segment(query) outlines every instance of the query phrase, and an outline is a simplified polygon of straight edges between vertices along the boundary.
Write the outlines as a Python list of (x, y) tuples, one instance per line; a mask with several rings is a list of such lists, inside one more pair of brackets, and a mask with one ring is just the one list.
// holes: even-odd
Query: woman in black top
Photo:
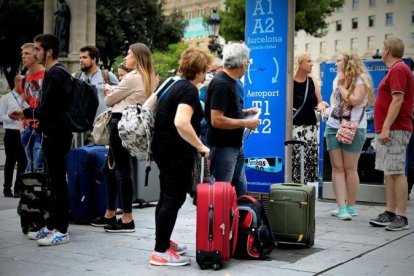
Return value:
[[(315, 109), (320, 106), (324, 106), (321, 95), (319, 86), (315, 79), (310, 76), (313, 66), (310, 53), (304, 53), (295, 57), (294, 64), (294, 90), (293, 105), (294, 109), (293, 122), (293, 128), (292, 139), (299, 140), (306, 142), (305, 149), (305, 154), (304, 158), (305, 166), (304, 176), (305, 176), (304, 182), (314, 182), (318, 180), (318, 144), (317, 140), (318, 130)], [(296, 183), (300, 183), (300, 161), (301, 159), (299, 146), (293, 146), (292, 181)]]
[(160, 170), (160, 197), (155, 211), (156, 233), (156, 244), (150, 259), (152, 265), (180, 266), (191, 263), (191, 259), (180, 255), (185, 253), (187, 248), (183, 246), (179, 246), (170, 240), (179, 209), (185, 201), (187, 192), (192, 184), (192, 174), (194, 163), (194, 156), (198, 152), (208, 156), (209, 150), (199, 139), (203, 114), (196, 85), (204, 80), (208, 66), (212, 61), (212, 56), (205, 50), (197, 48), (189, 48), (182, 53), (179, 63), (179, 73), (183, 78), (175, 83), (164, 95), (158, 99), (157, 113), (156, 117), (152, 147), (154, 159)]

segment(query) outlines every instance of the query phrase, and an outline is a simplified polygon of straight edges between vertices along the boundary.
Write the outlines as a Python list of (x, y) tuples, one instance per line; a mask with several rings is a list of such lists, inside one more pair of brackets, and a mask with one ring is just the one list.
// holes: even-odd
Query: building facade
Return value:
[(185, 19), (188, 20), (188, 24), (185, 30), (183, 40), (190, 45), (194, 45), (207, 48), (209, 42), (208, 31), (207, 27), (204, 23), (203, 18), (208, 17), (211, 13), (213, 9), (222, 10), (224, 9), (224, 0), (165, 0), (164, 11), (166, 15), (171, 14), (174, 9), (181, 10), (183, 14)]
[(303, 31), (296, 32), (294, 43), (294, 53), (307, 52), (311, 52), (314, 62), (314, 76), (319, 77), (319, 64), (324, 61), (334, 60), (340, 51), (355, 51), (362, 59), (370, 59), (378, 52), (381, 54), (384, 39), (390, 36), (397, 36), (402, 39), (405, 45), (405, 53), (404, 57), (409, 57), (414, 58), (414, 0), (346, 0), (344, 6), (336, 11), (325, 21), (329, 23), (327, 33), (324, 37), (318, 38), (308, 35)]

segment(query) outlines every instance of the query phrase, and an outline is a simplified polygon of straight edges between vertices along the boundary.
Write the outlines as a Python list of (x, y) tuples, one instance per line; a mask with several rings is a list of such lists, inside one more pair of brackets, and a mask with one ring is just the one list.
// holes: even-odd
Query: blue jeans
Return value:
[(217, 147), (213, 146), (210, 153), (211, 157), (210, 174), (214, 179), (216, 181), (220, 181), (229, 182), (235, 187), (236, 191), (238, 197), (247, 193), (247, 184), (245, 172), (244, 167), (244, 152), (242, 147), (239, 148), (235, 147)]
[(26, 153), (27, 163), (26, 172), (31, 172), (36, 171), (43, 170), (43, 152), (41, 148), (42, 140), (42, 133), (30, 127), (26, 127), (21, 134), (21, 140)]

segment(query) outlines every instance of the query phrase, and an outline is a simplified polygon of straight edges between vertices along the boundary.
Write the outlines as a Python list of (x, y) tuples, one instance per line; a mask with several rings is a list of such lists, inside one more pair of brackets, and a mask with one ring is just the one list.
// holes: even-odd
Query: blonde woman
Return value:
[(300, 156), (300, 146), (293, 146), (292, 179), (294, 183), (301, 183), (300, 177), (301, 173), (300, 168), (301, 158), (304, 158), (305, 167), (304, 175), (305, 177), (304, 182), (314, 182), (318, 180), (318, 147), (317, 136), (318, 132), (317, 121), (315, 111), (319, 103), (320, 108), (324, 108), (326, 104), (323, 104), (319, 84), (311, 75), (313, 65), (310, 53), (303, 53), (296, 56), (294, 60), (294, 78), (293, 101), (294, 114), (293, 117), (293, 129), (292, 138), (296, 140), (300, 140), (305, 142), (305, 157)]
[[(93, 226), (104, 226), (105, 231), (110, 232), (135, 232), (135, 224), (132, 216), (133, 184), (131, 174), (131, 157), (128, 152), (123, 146), (118, 131), (118, 123), (122, 116), (122, 112), (127, 105), (143, 104), (148, 97), (152, 94), (158, 84), (154, 71), (150, 49), (144, 44), (138, 43), (130, 45), (127, 55), (124, 60), (126, 67), (130, 70), (121, 81), (112, 91), (108, 91), (105, 99), (105, 103), (108, 107), (112, 107), (112, 117), (110, 123), (110, 152), (115, 162), (115, 167), (118, 177), (112, 172), (106, 169), (107, 194), (108, 198), (107, 209), (104, 216), (96, 219), (92, 223)], [(115, 216), (116, 206), (115, 206), (118, 184), (120, 185), (123, 213), (121, 218), (117, 221)]]
[[(325, 136), (331, 162), (332, 170), (332, 180), (334, 192), (338, 208), (330, 213), (342, 220), (350, 220), (352, 216), (358, 215), (355, 203), (359, 189), (359, 179), (357, 171), (358, 162), (363, 145), (365, 142), (367, 123), (365, 111), (366, 107), (373, 102), (373, 87), (371, 78), (361, 60), (356, 53), (344, 53), (339, 55), (336, 61), (337, 75), (333, 83), (333, 92), (331, 96), (331, 109), (329, 117), (326, 124)], [(341, 124), (341, 120), (349, 120), (353, 122), (360, 123), (354, 138), (352, 144), (343, 144), (336, 139), (336, 134)]]

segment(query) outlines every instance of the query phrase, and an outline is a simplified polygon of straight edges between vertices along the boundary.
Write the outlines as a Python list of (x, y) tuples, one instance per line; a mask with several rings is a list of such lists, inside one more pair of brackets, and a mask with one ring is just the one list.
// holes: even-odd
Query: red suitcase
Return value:
[(230, 183), (222, 182), (217, 182), (213, 184), (205, 183), (197, 185), (197, 210), (196, 233), (196, 260), (201, 269), (211, 266), (216, 270), (222, 266), (222, 261), (226, 261), (230, 259), (235, 251), (238, 232), (239, 211), (237, 205), (237, 198), (235, 189)]

